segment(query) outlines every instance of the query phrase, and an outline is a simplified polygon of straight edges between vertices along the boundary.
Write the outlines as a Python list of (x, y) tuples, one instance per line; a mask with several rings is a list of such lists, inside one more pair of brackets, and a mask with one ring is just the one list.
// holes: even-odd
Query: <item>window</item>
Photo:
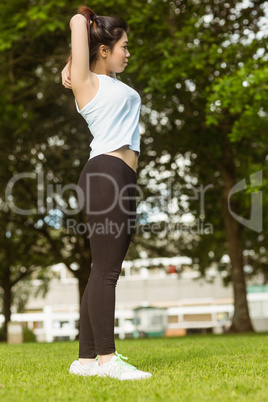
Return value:
[(41, 321), (36, 321), (38, 322), (33, 322), (33, 329), (42, 329), (43, 327), (43, 322)]
[(168, 323), (177, 323), (179, 322), (178, 315), (170, 315), (172, 316), (168, 316)]
[(141, 323), (141, 319), (139, 317), (135, 317), (133, 320), (133, 324), (136, 325), (140, 325)]
[(198, 322), (211, 321), (212, 319), (211, 314), (185, 314), (184, 317), (184, 321), (193, 322)]
[(66, 329), (70, 328), (70, 322), (68, 321), (64, 321), (54, 320), (52, 325), (54, 329), (57, 329), (62, 328)]

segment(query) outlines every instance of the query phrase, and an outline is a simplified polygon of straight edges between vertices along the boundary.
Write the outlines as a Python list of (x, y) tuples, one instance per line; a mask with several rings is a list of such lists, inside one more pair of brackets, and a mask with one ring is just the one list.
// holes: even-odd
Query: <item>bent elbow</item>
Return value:
[(87, 24), (87, 19), (81, 14), (76, 14), (71, 18), (70, 23), (70, 27), (71, 31), (74, 25), (83, 23), (83, 22)]

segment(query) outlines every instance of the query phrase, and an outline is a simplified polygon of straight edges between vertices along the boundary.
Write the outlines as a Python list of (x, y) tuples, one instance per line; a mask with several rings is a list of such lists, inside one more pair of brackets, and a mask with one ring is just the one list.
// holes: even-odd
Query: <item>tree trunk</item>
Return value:
[(9, 283), (9, 281), (7, 281), (4, 285), (3, 289), (4, 291), (3, 309), (4, 319), (5, 317), (4, 326), (3, 339), (6, 343), (7, 339), (7, 327), (8, 323), (11, 319), (11, 301), (12, 303), (11, 296), (12, 298), (11, 291), (11, 287)]
[[(226, 235), (229, 255), (231, 263), (231, 276), (233, 285), (234, 299), (234, 313), (231, 326), (228, 332), (254, 332), (254, 330), (250, 319), (247, 299), (246, 284), (244, 272), (242, 240), (242, 228), (240, 224), (231, 214), (228, 207), (228, 197), (232, 188), (235, 184), (235, 169), (233, 161), (228, 160), (229, 166), (225, 165), (221, 171), (224, 181), (223, 204), (223, 212)], [(230, 204), (231, 210), (237, 214), (237, 207), (235, 201), (231, 199)]]

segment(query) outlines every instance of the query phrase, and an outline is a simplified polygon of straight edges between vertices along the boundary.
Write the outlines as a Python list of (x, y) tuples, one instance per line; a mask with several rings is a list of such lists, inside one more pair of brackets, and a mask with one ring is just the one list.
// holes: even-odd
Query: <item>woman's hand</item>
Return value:
[(72, 89), (71, 83), (70, 72), (70, 62), (68, 62), (64, 68), (61, 73), (62, 79), (62, 84), (65, 88), (70, 89)]

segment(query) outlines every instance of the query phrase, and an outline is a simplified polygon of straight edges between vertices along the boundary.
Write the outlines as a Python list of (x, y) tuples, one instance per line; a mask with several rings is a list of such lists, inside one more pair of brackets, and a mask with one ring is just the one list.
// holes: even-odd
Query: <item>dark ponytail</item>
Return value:
[[(87, 20), (87, 25), (89, 45), (89, 62), (91, 66), (96, 60), (99, 48), (101, 45), (105, 45), (112, 51), (116, 42), (120, 39), (125, 31), (127, 31), (127, 25), (125, 21), (117, 17), (100, 16), (95, 13), (89, 7), (85, 6), (80, 6), (76, 13), (82, 14)], [(68, 61), (71, 60), (71, 54), (68, 59)]]
[(93, 10), (86, 6), (80, 6), (77, 11), (78, 14), (82, 14), (86, 19), (87, 20), (87, 24), (88, 34), (90, 31), (90, 21), (94, 21), (94, 20), (97, 16), (98, 15), (94, 13)]

